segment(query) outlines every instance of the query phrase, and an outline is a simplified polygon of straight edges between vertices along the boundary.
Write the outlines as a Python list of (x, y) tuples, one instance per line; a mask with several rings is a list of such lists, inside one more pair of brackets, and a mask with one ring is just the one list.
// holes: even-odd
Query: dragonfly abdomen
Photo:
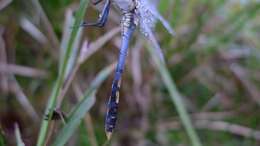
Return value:
[(129, 44), (129, 42), (135, 29), (136, 25), (134, 22), (134, 13), (132, 12), (128, 12), (130, 13), (125, 13), (122, 18), (121, 25), (122, 28), (121, 39), (122, 37), (120, 51), (117, 66), (112, 85), (112, 89), (110, 98), (108, 102), (107, 109), (108, 107), (106, 116), (105, 127), (106, 133), (108, 138), (110, 138), (112, 133), (114, 129), (116, 124), (118, 111), (119, 97), (119, 93), (121, 77), (123, 72), (126, 58)]
[[(105, 124), (105, 128), (106, 132), (111, 132), (112, 134), (112, 132), (115, 127), (117, 119), (118, 106), (119, 102), (119, 94), (120, 84), (119, 86), (120, 82), (118, 80), (114, 80), (113, 84), (112, 85), (112, 91), (107, 107), (108, 108), (106, 118)], [(118, 74), (118, 72), (115, 73)]]

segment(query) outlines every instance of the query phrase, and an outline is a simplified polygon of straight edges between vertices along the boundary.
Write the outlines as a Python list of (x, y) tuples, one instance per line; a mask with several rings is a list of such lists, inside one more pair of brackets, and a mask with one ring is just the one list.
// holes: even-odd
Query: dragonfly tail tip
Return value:
[(112, 136), (112, 132), (106, 132), (107, 141), (108, 140), (110, 140)]

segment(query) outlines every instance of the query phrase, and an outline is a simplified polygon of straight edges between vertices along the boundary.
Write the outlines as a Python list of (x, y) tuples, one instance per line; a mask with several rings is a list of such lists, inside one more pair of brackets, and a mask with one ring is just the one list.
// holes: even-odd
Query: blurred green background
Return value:
[[(181, 94), (194, 126), (204, 146), (260, 146), (260, 41), (260, 2), (256, 0), (161, 0), (158, 8), (163, 16), (167, 19), (176, 32), (176, 36), (172, 37), (159, 22), (155, 30), (156, 37), (162, 48), (166, 58), (166, 64)], [(57, 77), (64, 44), (67, 44), (72, 18), (79, 6), (79, 0), (16, 0), (0, 0), (0, 125), (0, 145), (16, 145), (15, 134), (15, 122), (19, 125), (22, 139), (27, 146), (36, 144), (39, 129), (46, 105), (55, 81)], [(117, 146), (121, 145), (128, 146), (190, 146), (189, 139), (182, 126), (179, 117), (166, 89), (155, 69), (146, 47), (147, 42), (140, 32), (136, 31), (131, 42), (121, 88), (118, 124), (113, 137), (108, 145)], [(86, 90), (93, 79), (100, 70), (116, 61), (120, 42), (120, 31), (119, 27), (120, 13), (113, 8), (110, 14), (108, 22), (105, 27), (101, 29), (92, 27), (81, 29), (74, 47), (79, 49), (89, 45), (92, 50), (78, 69), (66, 93), (60, 109), (67, 115), (77, 102), (79, 94)], [(102, 145), (107, 141), (104, 131), (104, 117), (106, 110), (106, 105), (110, 92), (113, 77), (112, 73), (97, 91), (95, 103), (67, 144), (71, 146)], [(96, 20), (103, 3), (96, 6), (89, 3), (85, 16), (85, 20), (90, 21)], [(63, 124), (60, 119), (51, 129), (53, 130), (46, 140), (47, 145), (53, 141)]]

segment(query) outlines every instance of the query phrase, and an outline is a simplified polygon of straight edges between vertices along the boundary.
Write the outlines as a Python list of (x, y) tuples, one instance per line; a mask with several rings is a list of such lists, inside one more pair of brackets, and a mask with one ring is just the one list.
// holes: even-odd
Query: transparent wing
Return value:
[(139, 23), (141, 32), (150, 40), (153, 46), (154, 47), (155, 47), (157, 53), (162, 61), (164, 61), (164, 56), (161, 48), (154, 34), (153, 35), (153, 30), (158, 19), (159, 20), (160, 20), (166, 29), (173, 35), (174, 35), (174, 31), (173, 30), (170, 26), (168, 22), (160, 15), (156, 8), (157, 2), (151, 3), (154, 1), (137, 0), (137, 8), (136, 13), (139, 18)]
[[(175, 33), (174, 31), (166, 19), (164, 19), (162, 15), (158, 12), (157, 6), (158, 4), (158, 0), (137, 0), (137, 4), (138, 4), (137, 8), (138, 8), (143, 18), (141, 20), (151, 19), (151, 17), (156, 20), (153, 23), (154, 26), (157, 19), (158, 20), (159, 20), (170, 34), (173, 35), (175, 35)], [(149, 22), (148, 25), (149, 27)]]
[(151, 42), (153, 47), (155, 48), (156, 52), (161, 60), (164, 62), (165, 62), (165, 60), (164, 55), (160, 46), (154, 34), (153, 33), (152, 29), (145, 23), (141, 22), (139, 22), (143, 24), (140, 24), (143, 28), (145, 32), (147, 37)]
[(170, 34), (174, 36), (175, 34), (175, 32), (170, 25), (167, 20), (166, 20), (161, 16), (163, 15), (159, 15), (161, 14), (157, 11), (152, 11), (153, 15), (158, 19), (160, 20), (160, 21), (168, 31)]

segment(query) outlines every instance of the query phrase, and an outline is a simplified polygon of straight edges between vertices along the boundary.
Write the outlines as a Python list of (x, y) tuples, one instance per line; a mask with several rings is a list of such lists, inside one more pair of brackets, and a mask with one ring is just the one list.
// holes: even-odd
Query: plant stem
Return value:
[(166, 66), (160, 59), (157, 55), (155, 51), (152, 47), (148, 47), (148, 49), (154, 61), (157, 68), (157, 69), (162, 77), (162, 79), (168, 90), (170, 94), (170, 96), (173, 102), (176, 107), (178, 113), (186, 131), (190, 139), (193, 146), (202, 146), (202, 145), (192, 125), (186, 109), (181, 98), (181, 96), (177, 89), (175, 84), (174, 83)]
[[(58, 77), (56, 81), (50, 97), (46, 108), (45, 111), (45, 116), (47, 115), (50, 117), (52, 116), (56, 101), (57, 98), (60, 93), (62, 86), (64, 82), (65, 72), (68, 65), (68, 62), (70, 57), (72, 53), (72, 50), (75, 39), (79, 30), (79, 27), (73, 27), (72, 30), (67, 48), (65, 53), (64, 58), (61, 63), (61, 67), (60, 68)], [(37, 146), (43, 146), (44, 144), (45, 139), (49, 123), (50, 120), (45, 120), (45, 118), (44, 116), (42, 122), (38, 139), (37, 144)], [(81, 0), (78, 12), (76, 14), (76, 21), (74, 22), (74, 26), (79, 26), (80, 22), (83, 18), (87, 7), (88, 1), (89, 0)]]

